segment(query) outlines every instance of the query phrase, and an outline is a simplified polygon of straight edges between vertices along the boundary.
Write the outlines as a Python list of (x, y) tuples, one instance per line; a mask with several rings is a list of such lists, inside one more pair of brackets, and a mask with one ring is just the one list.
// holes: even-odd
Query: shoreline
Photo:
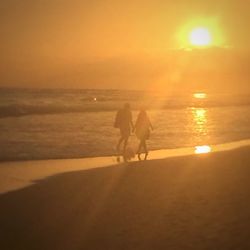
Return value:
[(63, 249), (67, 250), (78, 249), (101, 250), (134, 249), (141, 250), (190, 249), (194, 250), (209, 249), (250, 249), (249, 234), (250, 227), (249, 220), (250, 216), (249, 159), (250, 147), (241, 143), (234, 150), (235, 144), (227, 145), (224, 151), (215, 151), (213, 148), (212, 153), (181, 156), (144, 161), (136, 161), (126, 164), (112, 164), (105, 158), (82, 160), (59, 160), (19, 163), (14, 163), (0, 169), (0, 176), (4, 178), (0, 182), (2, 189), (5, 181), (6, 193), (2, 192), (0, 196), (1, 246), (5, 249), (35, 249), (40, 250)]
[[(201, 147), (206, 146), (210, 147), (211, 151), (209, 152), (214, 152), (230, 150), (245, 146), (250, 146), (250, 139), (243, 139), (241, 140), (233, 141), (219, 144), (205, 145), (200, 145), (187, 147), (173, 148), (167, 149), (165, 148), (161, 149), (149, 150), (149, 160), (154, 159), (162, 159), (170, 157), (180, 156), (191, 155), (196, 154), (195, 149), (196, 151), (196, 147)], [(71, 160), (84, 160), (104, 158), (112, 158), (116, 156), (114, 155), (101, 155), (97, 156), (76, 157), (62, 158), (49, 158), (27, 159), (16, 159), (0, 160), (0, 167), (2, 164), (15, 163), (31, 162), (50, 161)]]
[[(133, 160), (127, 163), (118, 163), (116, 160), (116, 156), (108, 156), (104, 157), (81, 158), (77, 159), (60, 159), (38, 160), (14, 161), (0, 162), (0, 194), (9, 192), (27, 187), (36, 183), (37, 180), (42, 180), (55, 175), (71, 172), (94, 169), (115, 166), (124, 166), (138, 162), (137, 157), (133, 158)], [(147, 161), (166, 159), (176, 157), (182, 157), (196, 155), (194, 146), (189, 148), (169, 149), (150, 151)], [(209, 155), (217, 152), (221, 152), (250, 146), (250, 140), (243, 140), (240, 141), (210, 146), (211, 151), (205, 154)]]

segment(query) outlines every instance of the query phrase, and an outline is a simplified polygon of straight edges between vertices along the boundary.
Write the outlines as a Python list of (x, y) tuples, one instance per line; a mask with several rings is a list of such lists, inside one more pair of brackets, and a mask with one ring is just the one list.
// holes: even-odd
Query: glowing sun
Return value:
[(191, 45), (198, 46), (209, 46), (212, 42), (212, 38), (211, 34), (207, 28), (199, 27), (200, 28), (195, 28), (191, 31), (189, 36), (189, 40), (191, 44)]

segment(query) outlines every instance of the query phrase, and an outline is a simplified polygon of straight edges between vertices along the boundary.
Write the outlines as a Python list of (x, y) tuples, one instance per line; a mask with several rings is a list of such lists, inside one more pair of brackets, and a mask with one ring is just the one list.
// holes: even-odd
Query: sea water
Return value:
[[(129, 101), (133, 114), (134, 122), (141, 107), (146, 108), (154, 128), (151, 134), (148, 144), (150, 150), (161, 149), (169, 149), (226, 143), (250, 138), (250, 100), (248, 95), (210, 94), (193, 95), (195, 93), (172, 93), (119, 90), (80, 90), (58, 89), (0, 89), (0, 160), (17, 160), (40, 159), (71, 158), (115, 155), (115, 146), (119, 137), (119, 130), (113, 127), (116, 111)], [(132, 133), (129, 144), (136, 149), (138, 142), (136, 138)]]

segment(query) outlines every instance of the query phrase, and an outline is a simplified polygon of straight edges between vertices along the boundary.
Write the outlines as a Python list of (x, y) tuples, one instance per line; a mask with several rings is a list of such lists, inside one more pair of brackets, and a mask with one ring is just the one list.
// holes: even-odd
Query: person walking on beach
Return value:
[(144, 160), (146, 160), (148, 155), (147, 145), (146, 144), (146, 140), (148, 140), (150, 136), (150, 129), (153, 130), (153, 128), (149, 118), (145, 109), (143, 108), (142, 108), (138, 115), (135, 125), (135, 128), (134, 128), (136, 136), (140, 140), (137, 153), (138, 155), (138, 159), (141, 160), (141, 155), (143, 148), (145, 155)]
[[(115, 128), (119, 128), (120, 130), (120, 135), (121, 135), (118, 141), (116, 148), (117, 153), (119, 154), (121, 145), (123, 144), (122, 155), (126, 154), (125, 153), (128, 141), (131, 131), (131, 129), (134, 129), (134, 125), (133, 125), (131, 108), (129, 103), (125, 103), (123, 108), (119, 110), (118, 111), (116, 115), (114, 126)], [(119, 158), (118, 156), (118, 160), (119, 162)]]

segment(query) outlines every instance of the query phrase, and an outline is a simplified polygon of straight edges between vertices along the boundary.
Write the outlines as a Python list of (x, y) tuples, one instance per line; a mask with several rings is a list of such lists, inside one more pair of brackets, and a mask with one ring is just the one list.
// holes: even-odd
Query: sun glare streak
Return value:
[(205, 146), (196, 146), (195, 149), (195, 154), (203, 154), (208, 153), (212, 151), (211, 147), (207, 145), (203, 145)]

